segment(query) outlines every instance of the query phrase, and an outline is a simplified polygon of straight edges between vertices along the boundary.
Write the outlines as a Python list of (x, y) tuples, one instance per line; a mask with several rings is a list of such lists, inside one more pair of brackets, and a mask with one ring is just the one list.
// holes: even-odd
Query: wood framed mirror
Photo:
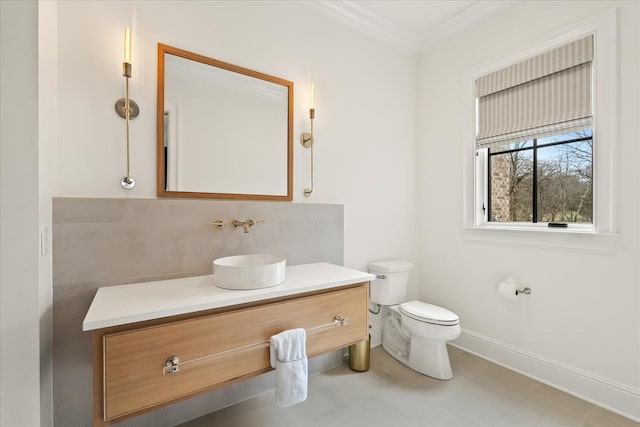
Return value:
[(291, 201), (293, 197), (293, 82), (159, 43), (158, 49), (157, 116), (157, 196), (162, 197), (178, 197)]

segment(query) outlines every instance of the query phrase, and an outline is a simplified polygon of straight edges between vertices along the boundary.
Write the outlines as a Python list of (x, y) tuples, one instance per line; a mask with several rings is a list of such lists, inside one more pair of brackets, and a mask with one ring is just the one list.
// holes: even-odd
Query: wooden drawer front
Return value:
[[(250, 347), (284, 330), (299, 327), (307, 329), (329, 323), (338, 315), (348, 319), (348, 325), (314, 331), (310, 331), (307, 337), (307, 354), (311, 356), (342, 347), (367, 337), (368, 330), (367, 305), (367, 284), (363, 286), (204, 317), (124, 332), (104, 335), (104, 412), (106, 421), (201, 391), (240, 377), (254, 375), (270, 370), (268, 345)], [(213, 357), (182, 365), (178, 373), (163, 375), (163, 368), (169, 356), (178, 356), (181, 363), (244, 346), (250, 346), (245, 350), (232, 351)]]

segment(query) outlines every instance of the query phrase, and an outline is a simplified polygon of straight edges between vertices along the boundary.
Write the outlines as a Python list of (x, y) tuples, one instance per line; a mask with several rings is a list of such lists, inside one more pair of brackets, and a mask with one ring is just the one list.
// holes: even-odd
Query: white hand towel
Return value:
[(276, 369), (275, 394), (275, 404), (282, 407), (291, 406), (306, 400), (307, 394), (308, 372), (308, 362), (306, 354), (306, 330), (299, 328), (284, 331), (271, 337), (270, 342), (270, 365)]

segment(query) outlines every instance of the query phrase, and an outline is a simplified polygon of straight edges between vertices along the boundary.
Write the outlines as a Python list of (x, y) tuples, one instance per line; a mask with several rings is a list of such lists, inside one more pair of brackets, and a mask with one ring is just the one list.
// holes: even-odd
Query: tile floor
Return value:
[(381, 347), (372, 348), (370, 371), (356, 374), (343, 365), (310, 377), (307, 402), (287, 408), (279, 408), (273, 404), (273, 393), (269, 392), (181, 425), (181, 427), (303, 427), (309, 426), (339, 427), (490, 426), (537, 426), (640, 427), (637, 423), (453, 347), (449, 351), (455, 377), (450, 381), (438, 381), (416, 373), (393, 359), (383, 351)]

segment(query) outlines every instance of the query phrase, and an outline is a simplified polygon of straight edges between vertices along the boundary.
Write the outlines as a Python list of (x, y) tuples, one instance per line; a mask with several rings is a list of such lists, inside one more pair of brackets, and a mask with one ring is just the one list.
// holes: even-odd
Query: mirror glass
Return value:
[(293, 83), (282, 79), (158, 43), (158, 197), (200, 197), (245, 199), (292, 200), (292, 133)]

